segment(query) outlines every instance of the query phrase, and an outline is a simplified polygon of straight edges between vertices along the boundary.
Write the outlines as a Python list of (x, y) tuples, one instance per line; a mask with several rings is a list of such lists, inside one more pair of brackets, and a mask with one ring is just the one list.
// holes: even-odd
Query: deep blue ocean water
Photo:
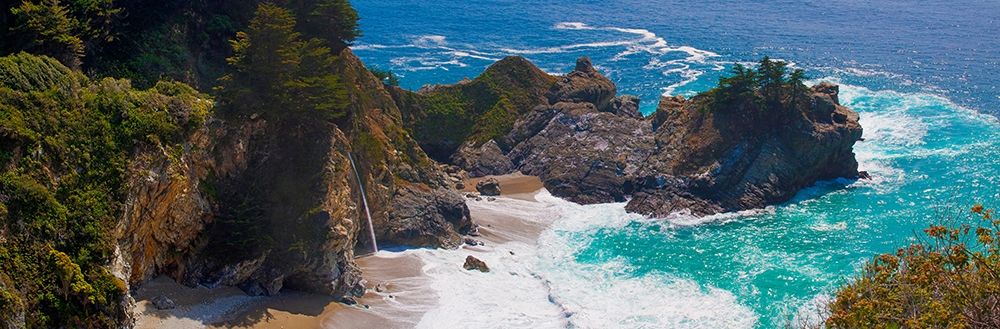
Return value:
[(485, 67), (506, 55), (523, 55), (551, 74), (569, 72), (578, 56), (587, 56), (626, 93), (641, 96), (644, 113), (652, 111), (662, 93), (690, 95), (711, 88), (733, 63), (752, 62), (765, 55), (786, 60), (807, 71), (813, 81), (826, 80), (842, 84), (841, 102), (859, 112), (866, 139), (855, 147), (862, 169), (872, 172), (874, 181), (826, 181), (801, 193), (794, 201), (758, 212), (698, 219), (681, 216), (664, 219), (646, 219), (624, 214), (619, 205), (595, 206), (564, 221), (545, 236), (539, 258), (540, 275), (551, 281), (554, 298), (573, 312), (569, 320), (577, 327), (638, 327), (657, 328), (780, 327), (788, 321), (808, 320), (835, 287), (847, 281), (872, 256), (910, 243), (925, 226), (968, 208), (976, 201), (1000, 207), (1000, 123), (1000, 1), (719, 1), (684, 2), (674, 1), (477, 1), (355, 0), (364, 35), (353, 48), (368, 65), (397, 72), (405, 88), (416, 89), (425, 84), (450, 83), (478, 75)]

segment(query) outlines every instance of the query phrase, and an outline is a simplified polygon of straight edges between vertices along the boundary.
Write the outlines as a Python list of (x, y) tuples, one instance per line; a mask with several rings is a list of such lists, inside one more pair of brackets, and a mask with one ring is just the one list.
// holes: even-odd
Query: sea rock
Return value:
[(619, 116), (628, 117), (636, 119), (641, 119), (644, 117), (639, 110), (639, 104), (640, 100), (637, 96), (625, 95), (617, 97), (612, 100), (611, 105), (608, 112), (615, 114)]
[(476, 188), (479, 193), (484, 196), (499, 196), (501, 193), (501, 189), (499, 181), (495, 178), (490, 177), (477, 183)]
[[(543, 116), (550, 117), (542, 129), (530, 138), (514, 147), (509, 155), (523, 173), (540, 177), (547, 189), (554, 195), (582, 204), (587, 204), (624, 201), (627, 193), (625, 186), (628, 178), (654, 147), (650, 123), (646, 120), (599, 111), (592, 103), (562, 103), (535, 110), (545, 114), (529, 115), (524, 120), (536, 120)], [(519, 121), (511, 135), (526, 134), (515, 129), (532, 129), (536, 124)]]
[(853, 144), (860, 139), (862, 132), (857, 113), (839, 104), (834, 97), (836, 86), (822, 84), (814, 88), (801, 102), (762, 109), (757, 102), (742, 102), (712, 109), (709, 98), (697, 97), (679, 107), (674, 104), (662, 104), (656, 116), (662, 123), (655, 132), (658, 150), (643, 162), (633, 182), (636, 190), (626, 210), (654, 216), (666, 216), (673, 212), (688, 211), (698, 215), (757, 208), (788, 200), (800, 190), (820, 180), (842, 177), (858, 178), (858, 165), (853, 152)]
[(486, 263), (470, 255), (465, 259), (465, 263), (463, 264), (463, 268), (470, 271), (475, 270), (486, 273), (490, 272), (490, 270)]
[(575, 70), (562, 77), (550, 90), (548, 94), (548, 100), (549, 104), (555, 104), (559, 102), (563, 102), (578, 103), (585, 102), (593, 104), (597, 109), (603, 111), (608, 110), (616, 93), (616, 86), (608, 79), (599, 73), (593, 66), (589, 58), (585, 57), (581, 57), (577, 61)]
[(174, 309), (176, 306), (175, 302), (169, 298), (165, 296), (156, 296), (150, 300), (154, 307), (159, 310), (163, 310)]
[(496, 142), (492, 139), (479, 145), (472, 141), (465, 142), (451, 157), (451, 162), (460, 167), (468, 172), (470, 177), (478, 177), (490, 175), (501, 175), (510, 173), (514, 171), (513, 163), (505, 155)]
[(414, 186), (401, 186), (393, 198), (391, 203), (392, 211), (387, 221), (383, 223), (377, 223), (376, 233), (378, 241), (410, 246), (445, 247), (455, 247), (462, 243), (461, 235), (469, 232), (472, 227), (471, 216), (462, 196), (456, 192), (442, 189), (430, 190), (419, 189)]

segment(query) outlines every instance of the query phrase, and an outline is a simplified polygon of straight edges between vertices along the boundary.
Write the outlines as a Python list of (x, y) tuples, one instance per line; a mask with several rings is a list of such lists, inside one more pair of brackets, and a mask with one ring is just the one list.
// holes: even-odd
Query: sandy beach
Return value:
[[(539, 178), (516, 173), (495, 177), (501, 182), (502, 196), (493, 201), (469, 199), (468, 203), (474, 223), (480, 225), (478, 241), (484, 242), (482, 246), (465, 246), (456, 250), (409, 250), (398, 252), (383, 252), (357, 259), (369, 289), (356, 305), (345, 305), (326, 296), (286, 290), (274, 297), (252, 297), (233, 287), (209, 289), (204, 287), (192, 288), (181, 285), (166, 277), (160, 277), (145, 284), (136, 294), (136, 328), (417, 328), (424, 316), (435, 312), (440, 313), (441, 299), (434, 285), (440, 285), (441, 275), (465, 275), (461, 260), (468, 254), (486, 260), (491, 267), (511, 260), (495, 258), (497, 254), (505, 258), (516, 258), (515, 249), (531, 248), (554, 217), (542, 215), (541, 205), (534, 197), (543, 190)], [(164, 296), (175, 302), (176, 308), (159, 311), (150, 301), (157, 296)], [(486, 177), (467, 180), (465, 192), (474, 192), (476, 183)], [(441, 260), (440, 264), (429, 264), (425, 259)]]

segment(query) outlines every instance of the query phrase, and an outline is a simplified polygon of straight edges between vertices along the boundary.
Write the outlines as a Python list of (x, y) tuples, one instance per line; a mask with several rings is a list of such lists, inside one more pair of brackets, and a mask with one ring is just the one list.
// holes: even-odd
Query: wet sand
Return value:
[[(136, 294), (137, 328), (411, 328), (421, 321), (422, 316), (437, 305), (439, 297), (430, 286), (429, 279), (424, 272), (425, 263), (417, 256), (410, 253), (382, 252), (356, 260), (363, 273), (369, 291), (354, 305), (344, 305), (327, 296), (286, 290), (274, 297), (250, 297), (235, 287), (209, 288), (191, 288), (181, 285), (166, 277), (160, 277), (144, 285)], [(478, 239), (494, 246), (515, 240), (533, 244), (548, 224), (524, 219), (525, 214), (492, 207), (490, 200), (468, 201), (473, 220), (480, 226)], [(536, 177), (517, 174), (495, 176), (501, 184), (502, 197), (526, 201), (535, 202), (535, 195), (542, 190), (542, 182)], [(168, 310), (157, 310), (149, 300), (158, 296), (166, 296), (175, 302), (178, 307)], [(486, 178), (466, 180), (466, 192), (474, 192), (476, 183)], [(480, 247), (466, 247), (472, 253)]]

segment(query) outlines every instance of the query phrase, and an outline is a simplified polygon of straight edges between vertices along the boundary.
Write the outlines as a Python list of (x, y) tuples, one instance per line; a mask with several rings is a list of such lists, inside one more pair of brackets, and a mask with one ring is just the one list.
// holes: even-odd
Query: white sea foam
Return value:
[(559, 200), (548, 200), (561, 208), (562, 217), (539, 240), (539, 274), (550, 282), (553, 298), (570, 313), (569, 320), (577, 328), (752, 328), (758, 318), (751, 310), (740, 304), (731, 292), (721, 289), (703, 286), (691, 280), (679, 278), (665, 273), (632, 274), (629, 264), (623, 258), (596, 264), (585, 264), (576, 261), (575, 253), (589, 243), (586, 232), (604, 228), (620, 228), (633, 222), (663, 221), (658, 219), (650, 219), (627, 213), (623, 203), (582, 206)]
[[(581, 206), (554, 197), (544, 191), (536, 196), (538, 203), (501, 198), (493, 202), (478, 202), (472, 205), (474, 215), (478, 209), (502, 210), (510, 215), (551, 225), (536, 241), (514, 241), (501, 244), (453, 250), (409, 250), (401, 252), (418, 256), (426, 264), (423, 270), (439, 297), (438, 305), (425, 314), (417, 327), (422, 328), (655, 328), (752, 328), (758, 318), (751, 310), (739, 304), (733, 293), (662, 273), (654, 273), (637, 276), (629, 274), (629, 265), (622, 259), (596, 264), (585, 264), (575, 261), (575, 253), (588, 243), (581, 233), (603, 228), (619, 228), (633, 221), (654, 221), (624, 211), (624, 203)], [(491, 268), (489, 274), (463, 270), (460, 266), (469, 253), (485, 261)]]

